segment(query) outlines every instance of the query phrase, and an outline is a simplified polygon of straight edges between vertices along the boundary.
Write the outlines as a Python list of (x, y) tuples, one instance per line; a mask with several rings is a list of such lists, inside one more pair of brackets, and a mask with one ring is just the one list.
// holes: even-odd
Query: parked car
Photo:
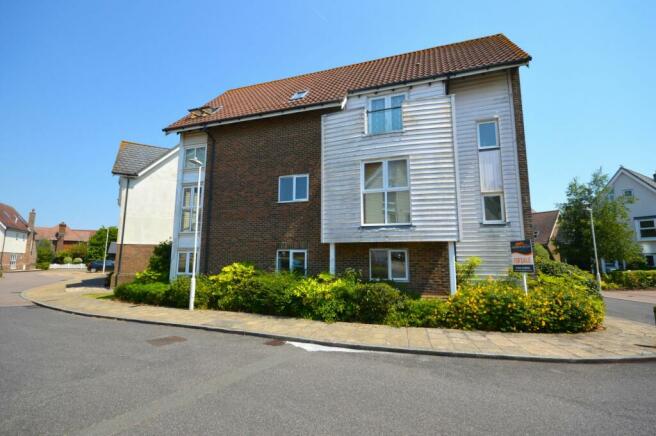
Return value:
[[(103, 260), (95, 260), (87, 264), (87, 270), (91, 272), (102, 271), (103, 269)], [(114, 261), (112, 260), (106, 260), (105, 263), (105, 271), (113, 271), (114, 269)]]

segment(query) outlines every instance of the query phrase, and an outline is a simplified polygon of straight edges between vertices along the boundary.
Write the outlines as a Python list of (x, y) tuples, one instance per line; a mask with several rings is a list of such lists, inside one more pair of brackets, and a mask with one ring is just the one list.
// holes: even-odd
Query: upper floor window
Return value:
[(292, 175), (279, 177), (278, 201), (282, 203), (285, 202), (292, 202), (307, 201), (309, 197), (309, 175), (305, 174), (301, 175)]
[(197, 159), (202, 162), (204, 167), (206, 160), (206, 149), (203, 145), (202, 147), (198, 147), (190, 148), (185, 149), (185, 169), (191, 168), (196, 169), (197, 167), (193, 162), (192, 164), (192, 159)]
[(380, 97), (372, 98), (369, 101), (368, 120), (369, 124), (368, 129), (369, 134), (378, 134), (403, 130), (402, 109), (402, 104), (405, 99), (405, 94)]
[(479, 149), (491, 149), (499, 147), (498, 124), (496, 120), (490, 121), (483, 121), (478, 123), (478, 143)]
[(629, 189), (625, 189), (623, 192), (623, 195), (626, 197), (633, 197), (633, 190)]
[[(180, 231), (185, 232), (191, 232), (195, 231), (196, 211), (195, 212), (196, 204), (197, 186), (184, 186), (182, 192), (182, 200), (180, 228)], [(199, 203), (200, 207), (200, 213), (199, 220), (202, 216), (202, 195), (203, 191), (201, 186)]]
[(656, 238), (656, 219), (644, 219), (639, 221), (639, 229), (641, 238)]
[(407, 160), (385, 160), (374, 162), (364, 162), (362, 169), (362, 202), (363, 224), (370, 225), (399, 224), (410, 224), (410, 197), (408, 177)]
[(503, 194), (499, 193), (487, 193), (482, 195), (483, 207), (483, 222), (487, 224), (492, 223), (503, 223), (505, 219), (504, 212), (504, 207)]

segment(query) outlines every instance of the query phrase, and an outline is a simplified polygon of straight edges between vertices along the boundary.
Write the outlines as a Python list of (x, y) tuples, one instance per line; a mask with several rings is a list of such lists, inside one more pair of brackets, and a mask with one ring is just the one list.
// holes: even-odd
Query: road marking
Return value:
[(324, 352), (334, 352), (357, 353), (366, 353), (372, 351), (354, 349), (339, 347), (334, 347), (326, 346), (310, 343), (297, 342), (287, 341), (287, 343), (291, 345), (302, 349), (309, 352), (315, 352), (319, 351)]

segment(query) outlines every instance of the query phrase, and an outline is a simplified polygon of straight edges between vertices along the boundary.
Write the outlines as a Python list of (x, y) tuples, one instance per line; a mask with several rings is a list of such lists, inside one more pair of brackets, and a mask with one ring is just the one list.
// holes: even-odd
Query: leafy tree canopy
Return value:
[(105, 251), (105, 245), (107, 232), (109, 232), (109, 240), (108, 245), (117, 241), (117, 235), (118, 231), (117, 227), (113, 226), (106, 228), (103, 226), (89, 239), (86, 258), (91, 261), (103, 259)]
[(589, 207), (592, 207), (597, 244), (599, 257), (608, 260), (624, 260), (629, 263), (640, 262), (642, 258), (640, 248), (634, 239), (634, 234), (629, 221), (627, 206), (633, 199), (623, 196), (613, 197), (608, 186), (608, 175), (604, 174), (600, 168), (593, 173), (591, 179), (588, 183), (582, 183), (576, 178), (571, 181), (567, 189), (567, 199), (565, 203), (560, 204), (560, 214), (558, 244), (558, 248), (563, 259), (584, 269), (589, 269), (593, 262), (594, 257)]

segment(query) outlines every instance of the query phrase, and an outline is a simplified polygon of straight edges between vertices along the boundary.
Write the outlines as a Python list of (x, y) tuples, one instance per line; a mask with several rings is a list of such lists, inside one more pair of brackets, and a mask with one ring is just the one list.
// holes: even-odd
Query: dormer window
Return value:
[(309, 91), (307, 90), (301, 90), (303, 91), (298, 91), (293, 94), (290, 99), (292, 101), (294, 101), (302, 99), (307, 95)]

